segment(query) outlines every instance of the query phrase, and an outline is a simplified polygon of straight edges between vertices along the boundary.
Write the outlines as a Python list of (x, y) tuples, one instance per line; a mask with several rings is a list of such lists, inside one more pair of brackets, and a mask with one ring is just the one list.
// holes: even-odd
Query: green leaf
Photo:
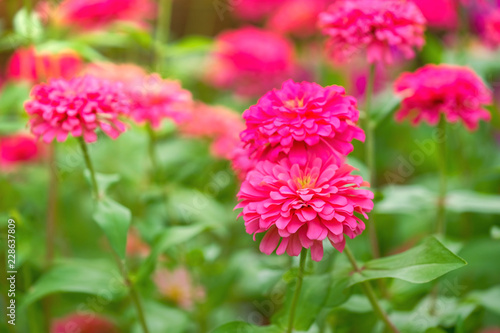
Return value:
[(395, 214), (393, 213), (410, 214), (420, 213), (422, 210), (436, 206), (437, 195), (423, 186), (417, 185), (399, 186), (391, 185), (383, 189), (383, 200), (378, 203), (375, 208), (378, 213)]
[(120, 258), (125, 259), (127, 236), (131, 221), (131, 213), (129, 209), (110, 199), (110, 198), (105, 197), (97, 201), (97, 205), (96, 210), (93, 216), (94, 219), (104, 232), (109, 240), (112, 247), (116, 252)]
[(243, 322), (232, 322), (221, 326), (215, 329), (212, 333), (236, 333), (234, 332), (241, 333), (283, 333), (283, 330), (273, 325), (271, 326), (259, 326), (253, 325)]
[[(2, 88), (0, 95), (0, 114), (4, 115), (6, 114), (19, 116), (18, 115), (24, 112), (24, 103), (29, 97), (31, 87), (28, 83), (24, 82), (7, 82)], [(1, 123), (8, 121), (8, 119), (2, 119)], [(26, 121), (23, 121), (25, 127), (26, 125)], [(5, 126), (3, 123), (1, 127)]]
[(373, 110), (370, 114), (371, 119), (374, 125), (376, 126), (382, 122), (386, 117), (397, 109), (401, 102), (401, 98), (394, 94), (392, 86), (375, 97), (374, 102)]
[(470, 301), (474, 302), (495, 313), (500, 315), (500, 286), (498, 286), (482, 291), (475, 291), (469, 294), (470, 295), (466, 298)]
[[(109, 187), (120, 180), (120, 176), (116, 174), (107, 174), (95, 173), (96, 182), (97, 182), (100, 194), (100, 196), (105, 196), (106, 193)], [(85, 168), (84, 175), (90, 185), (91, 183), (91, 175), (89, 170)]]
[(42, 36), (43, 32), (42, 24), (38, 15), (35, 11), (28, 12), (24, 7), (16, 13), (13, 19), (14, 32), (18, 35), (29, 40), (38, 40)]
[(39, 278), (29, 290), (22, 302), (21, 307), (24, 307), (50, 294), (59, 293), (83, 293), (97, 295), (104, 297), (110, 297), (111, 301), (122, 297), (126, 294), (127, 290), (123, 280), (115, 266), (107, 261), (87, 260), (74, 260), (60, 262)]
[[(184, 333), (188, 330), (186, 329), (190, 322), (188, 315), (181, 310), (166, 306), (160, 303), (150, 301), (144, 303), (144, 312), (146, 321), (150, 332)], [(132, 330), (133, 333), (142, 333), (143, 331), (138, 321), (134, 326)]]
[(433, 280), (453, 270), (457, 269), (466, 265), (466, 261), (453, 253), (434, 237), (430, 237), (420, 245), (403, 253), (367, 262), (362, 268), (361, 272), (352, 274), (351, 285), (364, 281), (383, 278), (395, 278), (414, 283), (425, 283)]
[(500, 227), (495, 225), (491, 227), (490, 232), (491, 237), (496, 240), (500, 240)]
[(500, 214), (500, 195), (493, 195), (485, 194), (464, 190), (457, 190), (448, 193), (446, 201), (446, 206), (448, 210), (460, 213), (467, 212), (471, 212), (491, 214)]

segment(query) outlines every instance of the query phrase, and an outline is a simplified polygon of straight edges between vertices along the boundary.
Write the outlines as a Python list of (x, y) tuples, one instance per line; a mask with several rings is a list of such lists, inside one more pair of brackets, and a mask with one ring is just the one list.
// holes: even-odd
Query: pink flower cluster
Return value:
[(211, 106), (201, 103), (197, 103), (192, 109), (188, 117), (184, 122), (180, 124), (179, 129), (180, 133), (186, 136), (191, 137), (206, 138), (212, 140), (211, 150), (213, 155), (220, 158), (231, 159), (235, 150), (238, 146), (240, 142), (238, 134), (244, 129), (244, 124), (240, 115), (232, 110), (221, 106)]
[(337, 0), (328, 9), (319, 15), (319, 24), (324, 35), (328, 36), (327, 48), (331, 57), (336, 60), (341, 61), (348, 59), (362, 48), (367, 48), (367, 58), (370, 63), (379, 62), (392, 63), (395, 54), (401, 54), (407, 58), (412, 58), (415, 54), (414, 48), (421, 48), (424, 44), (425, 18), (415, 4), (409, 1), (393, 0)]
[(356, 126), (359, 115), (354, 98), (345, 95), (344, 89), (338, 86), (322, 87), (315, 83), (286, 81), (280, 90), (274, 90), (265, 95), (244, 113), (247, 127), (241, 134), (243, 145), (238, 148), (233, 159), (233, 164), (241, 176), (245, 177), (238, 195), (240, 202), (236, 208), (243, 208), (242, 214), (247, 232), (253, 234), (265, 233), (260, 246), (262, 253), (271, 254), (275, 249), (277, 254), (285, 253), (296, 257), (303, 248), (310, 248), (312, 259), (318, 261), (323, 258), (323, 241), (328, 239), (335, 248), (342, 252), (345, 245), (345, 236), (353, 238), (364, 230), (365, 225), (355, 212), (365, 216), (373, 207), (373, 193), (359, 188), (370, 185), (357, 176), (350, 175), (354, 169), (344, 163), (345, 156), (353, 150), (352, 139), (364, 140), (364, 132)]
[(97, 138), (96, 129), (99, 128), (110, 137), (114, 139), (126, 130), (126, 126), (118, 118), (122, 115), (130, 113), (130, 103), (127, 95), (123, 91), (119, 84), (88, 76), (74, 78), (69, 80), (55, 79), (46, 84), (40, 84), (34, 87), (31, 92), (31, 99), (25, 103), (25, 109), (30, 117), (29, 125), (33, 134), (47, 143), (51, 142), (55, 138), (60, 142), (65, 141), (69, 133), (75, 137), (83, 136), (86, 142), (94, 142)]
[(415, 126), (423, 120), (435, 126), (439, 121), (442, 115), (450, 122), (456, 122), (461, 120), (470, 131), (477, 129), (479, 120), (489, 120), (491, 116), (484, 106), (492, 103), (492, 92), (472, 70), (466, 67), (447, 65), (427, 65), (412, 73), (403, 73), (394, 84), (395, 92), (403, 98), (400, 109), (396, 114), (396, 120), (401, 121), (406, 118), (410, 119)]
[(236, 30), (224, 32), (217, 37), (215, 43), (215, 49), (210, 58), (206, 78), (208, 82), (218, 88), (234, 90), (238, 95), (246, 97), (257, 96), (273, 88), (277, 87), (285, 80), (290, 78), (296, 73), (295, 56), (293, 45), (289, 40), (275, 33), (253, 27), (246, 27)]
[(40, 158), (42, 152), (42, 148), (36, 140), (36, 138), (28, 134), (21, 133), (0, 137), (0, 170), (8, 170), (20, 164), (32, 162)]

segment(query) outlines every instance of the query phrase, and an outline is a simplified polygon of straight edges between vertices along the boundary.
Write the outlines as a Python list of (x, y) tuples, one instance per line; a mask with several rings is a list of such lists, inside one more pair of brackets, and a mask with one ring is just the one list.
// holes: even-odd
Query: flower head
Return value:
[(268, 0), (264, 1), (260, 0), (238, 0), (233, 7), (235, 15), (240, 18), (245, 20), (252, 21), (257, 21), (265, 17), (277, 9), (280, 5), (284, 3), (289, 0)]
[(114, 139), (126, 130), (126, 126), (117, 118), (121, 115), (129, 113), (130, 106), (128, 97), (122, 90), (120, 84), (107, 81), (88, 76), (72, 78), (71, 80), (55, 79), (46, 84), (40, 84), (34, 87), (31, 92), (31, 99), (25, 103), (25, 108), (30, 118), (29, 123), (32, 133), (39, 138), (48, 143), (55, 138), (60, 142), (65, 141), (69, 133), (75, 137), (83, 136), (86, 142), (94, 142), (97, 138), (96, 129), (99, 128), (110, 137)]
[(87, 315), (73, 314), (63, 318), (55, 321), (51, 328), (51, 333), (76, 333), (74, 332), (83, 333), (117, 333), (118, 331), (117, 327), (111, 322), (107, 319), (102, 317), (96, 316), (95, 314)]
[(274, 11), (270, 17), (267, 25), (272, 30), (281, 33), (286, 33), (300, 37), (306, 37), (312, 35), (316, 32), (318, 15), (327, 8), (328, 3), (332, 1), (329, 0), (290, 0), (286, 1)]
[(0, 169), (8, 169), (22, 163), (28, 163), (37, 160), (41, 154), (41, 148), (39, 144), (32, 135), (19, 133), (21, 134), (16, 134), (0, 137)]
[(292, 256), (297, 256), (303, 248), (310, 248), (313, 261), (320, 261), (323, 256), (323, 240), (328, 239), (335, 248), (342, 252), (345, 245), (345, 234), (352, 239), (364, 230), (365, 226), (357, 214), (366, 215), (373, 207), (373, 193), (358, 187), (369, 185), (360, 177), (349, 174), (355, 169), (346, 164), (339, 166), (331, 160), (326, 161), (310, 156), (308, 164), (303, 166), (293, 163), (286, 158), (277, 163), (266, 161), (259, 162), (253, 170), (249, 172), (238, 194), (239, 203), (237, 208), (243, 208), (242, 214), (248, 234), (265, 233), (260, 245), (260, 250), (269, 255), (277, 248), (276, 253), (280, 255), (286, 253)]
[(163, 79), (157, 74), (152, 74), (127, 82), (125, 85), (126, 91), (132, 102), (132, 110), (130, 116), (139, 123), (148, 122), (155, 128), (159, 127), (163, 119), (168, 118), (173, 120), (178, 123), (187, 118), (192, 102), (192, 96), (189, 91), (182, 89), (180, 83), (176, 81)]
[(489, 120), (492, 116), (483, 106), (492, 103), (492, 93), (475, 73), (470, 69), (465, 67), (446, 65), (427, 65), (412, 73), (403, 73), (395, 83), (395, 90), (403, 99), (400, 110), (396, 114), (396, 120), (401, 121), (405, 118), (410, 118), (415, 126), (423, 120), (434, 126), (439, 122), (442, 113), (448, 122), (463, 121), (466, 127), (470, 130), (476, 129), (480, 119)]
[(64, 0), (55, 11), (55, 17), (66, 25), (78, 26), (83, 29), (95, 29), (102, 28), (117, 21), (124, 21), (134, 23), (143, 26), (147, 26), (147, 19), (154, 18), (155, 8), (154, 2), (150, 0)]
[(123, 64), (117, 64), (109, 62), (95, 62), (87, 65), (83, 71), (83, 74), (93, 76), (99, 78), (117, 82), (127, 83), (136, 81), (147, 75), (146, 71), (140, 67), (134, 64), (125, 63)]
[(274, 161), (288, 155), (294, 163), (306, 164), (308, 157), (308, 153), (312, 152), (328, 160), (333, 153), (337, 162), (341, 162), (345, 155), (349, 154), (353, 148), (351, 142), (354, 138), (364, 142), (364, 132), (356, 126), (360, 112), (356, 108), (356, 100), (350, 96), (346, 96), (344, 88), (337, 86), (322, 87), (315, 83), (304, 82), (296, 83), (290, 80), (284, 83), (280, 90), (275, 89), (262, 97), (256, 105), (252, 106), (244, 112), (243, 117), (246, 121), (247, 128), (239, 135), (250, 151), (251, 157), (258, 160), (267, 159)]
[(7, 68), (7, 78), (14, 80), (24, 80), (32, 83), (43, 82), (53, 78), (63, 78), (68, 79), (77, 75), (81, 68), (82, 62), (80, 58), (76, 52), (69, 50), (57, 53), (43, 52), (36, 51), (34, 47), (28, 48), (21, 48), (15, 51), (9, 61)]
[[(428, 26), (441, 29), (456, 29), (458, 26), (458, 2), (455, 0), (412, 0), (419, 8), (424, 16), (427, 22)], [(437, 7), (440, 10), (436, 10)]]
[(500, 46), (500, 9), (495, 9), (484, 17), (484, 27), (483, 38), (486, 44), (493, 48), (496, 48)]
[(411, 58), (415, 56), (414, 48), (421, 48), (424, 44), (425, 18), (413, 2), (402, 0), (338, 0), (331, 5), (326, 12), (321, 13), (319, 17), (319, 24), (324, 34), (330, 37), (327, 43), (327, 48), (332, 58), (341, 61), (348, 59), (361, 48), (367, 48), (367, 58), (370, 63), (379, 62), (392, 63), (394, 50), (401, 53), (407, 58)]
[(269, 90), (278, 86), (284, 81), (295, 75), (295, 55), (292, 43), (282, 36), (273, 32), (251, 27), (246, 27), (236, 30), (225, 32), (218, 36), (215, 42), (215, 49), (209, 62), (207, 80), (216, 87), (226, 89), (233, 89), (239, 96), (258, 96)]
[(162, 297), (171, 301), (183, 308), (188, 310), (192, 308), (195, 303), (205, 299), (205, 290), (200, 286), (195, 285), (187, 269), (182, 267), (172, 271), (165, 269), (159, 269), (154, 274), (153, 279)]

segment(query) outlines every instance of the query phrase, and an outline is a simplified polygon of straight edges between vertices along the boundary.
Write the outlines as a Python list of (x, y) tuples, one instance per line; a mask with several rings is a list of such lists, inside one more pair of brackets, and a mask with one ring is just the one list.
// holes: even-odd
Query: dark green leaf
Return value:
[[(178, 309), (169, 307), (162, 304), (150, 301), (144, 303), (144, 308), (145, 318), (150, 332), (186, 333), (190, 320), (186, 313)], [(142, 333), (143, 331), (138, 321), (131, 332), (136, 333)]]
[(212, 333), (283, 333), (283, 330), (275, 326), (259, 326), (253, 325), (243, 322), (232, 322), (219, 327), (215, 329)]
[(111, 246), (122, 259), (125, 259), (127, 236), (131, 221), (131, 213), (129, 209), (110, 199), (110, 198), (105, 197), (97, 201), (96, 211), (93, 216), (94, 219), (104, 232), (110, 242)]

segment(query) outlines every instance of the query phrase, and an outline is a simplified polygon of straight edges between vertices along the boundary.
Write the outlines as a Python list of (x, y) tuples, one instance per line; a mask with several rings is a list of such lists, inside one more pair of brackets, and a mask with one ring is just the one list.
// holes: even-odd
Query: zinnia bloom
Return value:
[(216, 87), (224, 89), (231, 89), (241, 96), (258, 96), (271, 89), (279, 86), (284, 81), (292, 77), (295, 73), (295, 57), (293, 45), (289, 40), (276, 33), (252, 27), (247, 27), (236, 30), (227, 31), (216, 37), (215, 48), (208, 67), (207, 80)]
[(63, 318), (55, 321), (51, 329), (50, 333), (118, 333), (117, 327), (111, 322), (107, 319), (93, 314), (87, 314), (83, 315), (77, 314), (73, 314)]
[(212, 141), (211, 150), (213, 155), (220, 158), (231, 159), (232, 153), (240, 143), (239, 134), (245, 127), (241, 115), (232, 110), (222, 106), (210, 106), (202, 103), (198, 103), (192, 109), (188, 118), (179, 127), (180, 133), (188, 137), (205, 138)]
[(496, 48), (500, 46), (500, 9), (495, 9), (485, 16), (484, 21), (484, 27), (483, 38), (487, 45), (493, 48)]
[(231, 9), (234, 10), (235, 15), (240, 18), (244, 20), (253, 21), (257, 21), (262, 19), (268, 15), (276, 10), (279, 6), (288, 0), (264, 0), (266, 1), (258, 0), (239, 0), (237, 1), (232, 1), (234, 4)]
[(181, 122), (188, 117), (188, 112), (191, 107), (192, 101), (192, 96), (190, 92), (181, 88), (180, 82), (176, 81), (163, 79), (157, 74), (152, 74), (130, 82), (125, 85), (126, 91), (132, 102), (132, 108), (130, 116), (138, 123), (150, 123), (152, 127), (157, 128), (161, 125), (161, 121), (166, 118), (171, 119), (177, 123)]
[(57, 53), (41, 52), (36, 51), (34, 47), (16, 49), (7, 66), (7, 79), (16, 80), (24, 80), (31, 83), (35, 83), (47, 81), (52, 78), (62, 78), (69, 79), (77, 75), (81, 68), (82, 62), (79, 56), (76, 52), (69, 50)]
[(127, 83), (139, 80), (147, 75), (146, 71), (140, 67), (134, 64), (125, 63), (123, 64), (117, 64), (109, 62), (95, 62), (87, 65), (83, 71), (83, 74), (88, 75), (107, 80), (120, 82)]
[(338, 0), (331, 5), (326, 12), (321, 13), (319, 17), (319, 24), (324, 34), (330, 37), (327, 43), (327, 48), (332, 58), (341, 61), (348, 59), (361, 48), (367, 48), (367, 58), (370, 63), (378, 62), (393, 63), (393, 54), (397, 51), (407, 58), (411, 58), (415, 56), (414, 48), (421, 48), (424, 44), (425, 18), (413, 2), (397, 0)]
[(98, 128), (115, 140), (127, 127), (117, 118), (121, 115), (129, 113), (130, 106), (128, 97), (122, 90), (120, 84), (107, 81), (88, 76), (72, 78), (71, 80), (55, 79), (46, 84), (40, 84), (34, 87), (31, 92), (31, 98), (24, 106), (30, 118), (29, 123), (33, 134), (47, 143), (51, 142), (55, 138), (60, 142), (65, 141), (69, 133), (75, 137), (83, 136), (86, 142), (94, 142), (97, 138), (96, 129)]
[(403, 99), (400, 110), (396, 114), (396, 120), (401, 121), (406, 118), (411, 119), (413, 125), (417, 125), (423, 120), (434, 126), (439, 122), (442, 113), (448, 122), (456, 122), (461, 119), (469, 131), (477, 128), (480, 119), (489, 120), (492, 116), (483, 106), (492, 103), (492, 93), (475, 73), (470, 68), (450, 65), (427, 65), (412, 73), (403, 73), (395, 83), (395, 90)]
[(65, 0), (56, 8), (55, 16), (62, 24), (69, 25), (74, 25), (84, 29), (95, 29), (102, 28), (117, 21), (124, 21), (134, 23), (144, 27), (148, 27), (147, 20), (154, 18), (155, 12), (155, 5), (153, 1), (149, 0)]
[[(424, 16), (427, 22), (427, 26), (442, 29), (456, 29), (458, 26), (458, 4), (457, 0), (412, 0), (419, 8)], [(440, 10), (435, 10), (438, 8)]]
[(262, 161), (257, 164), (254, 170), (250, 171), (238, 194), (239, 203), (235, 208), (243, 208), (242, 214), (248, 234), (254, 234), (265, 233), (260, 245), (260, 250), (269, 255), (275, 250), (278, 255), (286, 253), (291, 256), (297, 256), (303, 248), (311, 249), (312, 260), (319, 261), (323, 258), (323, 241), (327, 238), (337, 250), (343, 251), (345, 244), (345, 235), (353, 239), (365, 229), (365, 224), (355, 213), (360, 214), (367, 218), (367, 213), (373, 209), (373, 192), (359, 188), (368, 185), (361, 177), (349, 174), (355, 169), (346, 164), (339, 166), (331, 160), (326, 161), (311, 156), (307, 165), (303, 166), (293, 163), (286, 158), (277, 163)]
[(16, 134), (0, 137), (0, 169), (8, 169), (22, 163), (26, 163), (34, 161), (40, 157), (41, 151), (41, 147), (32, 135), (25, 134), (19, 133), (21, 134)]
[(308, 152), (314, 151), (317, 156), (329, 159), (332, 153), (339, 164), (352, 151), (353, 147), (351, 143), (353, 139), (364, 141), (364, 132), (356, 126), (360, 112), (356, 108), (356, 100), (350, 96), (346, 96), (344, 88), (339, 86), (329, 86), (324, 88), (317, 84), (308, 82), (296, 83), (290, 80), (284, 83), (280, 90), (275, 89), (262, 97), (256, 105), (252, 106), (244, 112), (243, 117), (246, 121), (247, 128), (240, 135), (242, 140), (250, 151), (251, 157), (258, 160), (267, 159), (274, 161), (288, 155), (294, 163), (306, 164), (308, 157)]
[(205, 290), (200, 286), (195, 285), (187, 269), (182, 267), (174, 270), (173, 272), (166, 269), (160, 269), (155, 272), (153, 276), (153, 279), (162, 297), (173, 302), (179, 306), (187, 310), (191, 309), (196, 302), (202, 301), (205, 297)]
[(300, 37), (307, 37), (312, 35), (316, 32), (317, 26), (318, 15), (326, 9), (331, 0), (287, 0), (275, 10), (270, 17), (267, 26), (272, 30), (284, 34), (289, 34)]
[(253, 169), (257, 163), (257, 160), (250, 158), (250, 150), (245, 147), (243, 143), (240, 143), (233, 151), (231, 155), (231, 164), (232, 168), (239, 180), (244, 181), (249, 171), (253, 170)]

